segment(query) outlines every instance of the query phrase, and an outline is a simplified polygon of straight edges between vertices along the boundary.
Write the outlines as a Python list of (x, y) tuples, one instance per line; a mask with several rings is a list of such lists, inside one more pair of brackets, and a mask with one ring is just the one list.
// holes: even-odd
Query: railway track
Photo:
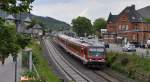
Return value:
[(56, 65), (60, 70), (66, 77), (69, 81), (70, 82), (70, 81), (73, 82), (92, 82), (90, 79), (81, 73), (76, 69), (68, 62), (63, 58), (63, 55), (62, 57), (59, 51), (58, 53), (58, 51), (51, 42), (48, 41), (50, 40), (45, 39), (44, 42), (44, 44), (48, 50), (49, 55), (53, 61), (54, 61)]
[(97, 76), (101, 77), (105, 80), (107, 81), (105, 82), (125, 82), (117, 78), (113, 78), (115, 77), (105, 72), (101, 71), (93, 71)]
[[(100, 71), (93, 71), (100, 79), (104, 79), (105, 81), (106, 82), (125, 82), (119, 78), (118, 78), (114, 76), (112, 76), (114, 75), (107, 72), (99, 70)], [(57, 50), (59, 50), (57, 46), (56, 48), (56, 44), (55, 41), (50, 41), (53, 43), (53, 47), (54, 45), (56, 49), (57, 47)], [(59, 52), (62, 54), (65, 54), (61, 52)]]

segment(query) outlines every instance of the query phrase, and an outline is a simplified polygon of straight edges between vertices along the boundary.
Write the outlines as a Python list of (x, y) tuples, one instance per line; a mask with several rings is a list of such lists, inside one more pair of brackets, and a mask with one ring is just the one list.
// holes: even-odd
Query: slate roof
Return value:
[(109, 17), (107, 21), (108, 22), (115, 22), (118, 16), (119, 15), (112, 15), (110, 11)]
[(143, 18), (142, 15), (140, 15), (137, 11), (133, 10), (134, 11), (131, 10), (128, 14), (129, 21), (132, 22), (143, 22)]
[(137, 10), (137, 12), (143, 16), (145, 18), (150, 18), (150, 6), (148, 6)]
[(110, 12), (107, 22), (112, 22), (112, 23), (116, 22), (119, 17), (124, 13), (126, 13), (128, 16), (129, 21), (132, 22), (143, 22), (143, 16), (135, 10), (135, 5), (131, 5), (131, 6), (126, 7), (121, 13), (117, 15), (112, 15)]

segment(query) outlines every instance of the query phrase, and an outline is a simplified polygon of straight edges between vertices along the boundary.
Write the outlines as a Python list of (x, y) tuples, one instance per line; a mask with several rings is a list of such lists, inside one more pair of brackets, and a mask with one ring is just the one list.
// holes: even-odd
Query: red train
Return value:
[(91, 64), (93, 65), (97, 64), (95, 65), (100, 64), (105, 64), (105, 58), (106, 50), (104, 46), (99, 44), (92, 43), (86, 42), (81, 41), (80, 39), (75, 39), (77, 38), (70, 37), (66, 35), (58, 35), (56, 40), (58, 44), (62, 47), (68, 52), (81, 60), (83, 64), (89, 64), (87, 65)]

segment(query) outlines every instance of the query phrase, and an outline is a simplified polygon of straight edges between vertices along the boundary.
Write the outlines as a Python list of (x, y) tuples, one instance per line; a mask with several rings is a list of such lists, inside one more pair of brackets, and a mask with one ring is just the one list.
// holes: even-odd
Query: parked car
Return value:
[(135, 45), (133, 44), (128, 44), (124, 46), (123, 45), (122, 51), (128, 52), (129, 51), (136, 51)]
[(145, 48), (145, 44), (142, 44), (141, 42), (140, 47), (141, 48)]
[(138, 42), (130, 42), (130, 44), (133, 44), (136, 48), (141, 47), (140, 43)]
[(147, 41), (147, 47), (150, 48), (150, 39), (148, 40)]

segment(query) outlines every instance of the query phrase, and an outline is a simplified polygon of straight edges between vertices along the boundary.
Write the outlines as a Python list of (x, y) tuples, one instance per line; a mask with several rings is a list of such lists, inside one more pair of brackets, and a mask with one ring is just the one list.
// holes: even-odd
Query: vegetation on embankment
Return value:
[(49, 66), (48, 64), (48, 60), (46, 60), (42, 54), (43, 54), (42, 49), (40, 43), (39, 45), (37, 41), (32, 41), (32, 44), (28, 47), (32, 48), (33, 54), (33, 61), (41, 78), (44, 82), (61, 82), (59, 79)]
[(107, 55), (107, 60), (108, 66), (109, 64), (111, 68), (122, 73), (123, 73), (129, 77), (135, 79), (140, 80), (142, 82), (150, 82), (150, 59), (148, 58), (146, 58), (140, 57), (133, 53), (132, 55), (126, 54), (128, 53), (123, 53), (109, 52)]

